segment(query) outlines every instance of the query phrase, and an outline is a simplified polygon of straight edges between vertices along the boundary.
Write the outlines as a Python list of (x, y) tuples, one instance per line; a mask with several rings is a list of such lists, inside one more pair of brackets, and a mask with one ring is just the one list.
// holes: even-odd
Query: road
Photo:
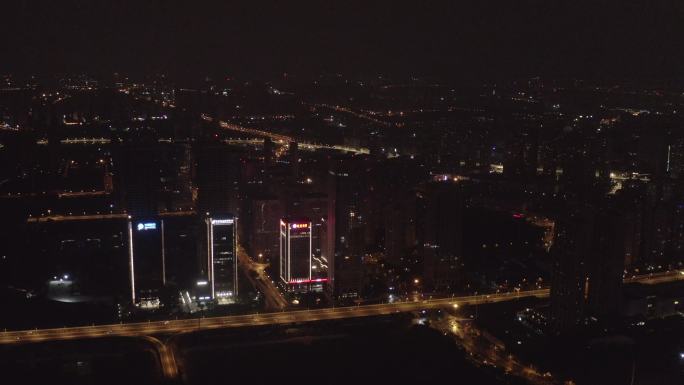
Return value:
[[(501, 302), (532, 297), (545, 298), (549, 296), (549, 289), (537, 289), (517, 292), (475, 295), (407, 302), (399, 302), (346, 307), (338, 307), (317, 309), (219, 317), (120, 324), (16, 331), (8, 331), (0, 333), (0, 344), (11, 344), (25, 342), (39, 342), (57, 340), (92, 338), (107, 336), (146, 336), (158, 334), (189, 332), (199, 330), (223, 328), (231, 328), (260, 325), (271, 325), (384, 315), (402, 312), (411, 312), (423, 309), (440, 308), (456, 304), (463, 305), (472, 305)], [(684, 280), (684, 271), (673, 271), (671, 272), (630, 278), (630, 283), (641, 283), (652, 284)]]
[(265, 271), (266, 265), (255, 262), (247, 253), (242, 246), (238, 244), (237, 249), (237, 254), (239, 266), (245, 270), (246, 276), (253, 286), (265, 296), (265, 304), (267, 310), (275, 311), (279, 311), (284, 309), (288, 306), (287, 302)]
[[(286, 143), (295, 141), (296, 140), (292, 137), (284, 135), (272, 133), (267, 131), (246, 127), (231, 123), (223, 121), (218, 121), (219, 126), (222, 128), (246, 134), (258, 136), (263, 137), (267, 137), (277, 142)], [(214, 118), (211, 117), (203, 113), (200, 117), (204, 120), (210, 122), (214, 122)]]
[(354, 111), (350, 108), (342, 106), (337, 105), (319, 104), (310, 104), (311, 106), (319, 108), (324, 108), (333, 110), (337, 112), (349, 114), (357, 118), (363, 119), (386, 127), (391, 127), (397, 125), (389, 122), (380, 120), (371, 115), (367, 113)]
[(29, 217), (27, 220), (28, 223), (58, 222), (63, 221), (78, 221), (99, 220), (122, 219), (127, 219), (128, 215), (124, 213), (111, 213), (109, 214), (71, 215), (49, 215), (37, 217)]
[(242, 327), (246, 326), (283, 324), (348, 318), (383, 315), (402, 312), (410, 312), (423, 309), (438, 308), (458, 303), (462, 305), (469, 305), (499, 302), (526, 297), (546, 297), (550, 294), (548, 289), (540, 289), (513, 293), (506, 293), (437, 299), (414, 302), (399, 302), (388, 304), (379, 304), (350, 307), (341, 307), (232, 316), (205, 318), (105, 325), (17, 331), (9, 331), (0, 333), (0, 344), (10, 344), (24, 342), (35, 342), (102, 337), (107, 336), (146, 336), (158, 334), (187, 332), (210, 329)]
[(177, 377), (179, 373), (174, 353), (172, 348), (158, 339), (154, 337), (148, 336), (142, 336), (142, 338), (151, 344), (158, 355), (162, 373), (167, 379), (172, 379)]
[(535, 385), (554, 385), (560, 383), (549, 373), (541, 373), (532, 366), (523, 364), (520, 359), (506, 350), (502, 343), (478, 328), (471, 322), (464, 322), (452, 315), (447, 315), (445, 318), (431, 322), (430, 327), (453, 337), (459, 345), (463, 347), (468, 354), (470, 359), (477, 365), (483, 367), (489, 366), (502, 369), (507, 373), (524, 379), (529, 383)]
[(684, 270), (671, 270), (673, 271), (660, 272), (640, 275), (636, 275), (631, 277), (627, 277), (624, 279), (624, 283), (638, 283), (651, 285), (664, 283), (681, 280), (684, 280)]
[[(123, 219), (128, 219), (129, 215), (126, 213), (111, 213), (107, 214), (96, 214), (74, 215), (65, 215), (57, 214), (53, 215), (33, 216), (28, 218), (26, 222), (31, 223), (56, 222), (67, 221), (87, 221), (100, 220)], [(187, 216), (194, 215), (195, 211), (188, 210), (184, 211), (170, 211), (157, 213), (161, 218), (175, 216)]]
[[(325, 149), (360, 154), (369, 154), (370, 152), (368, 148), (358, 146), (340, 145), (330, 145), (298, 141), (294, 137), (288, 136), (254, 128), (247, 127), (224, 121), (218, 121), (217, 123), (221, 128), (245, 134), (269, 138), (278, 143), (285, 144), (292, 142), (297, 142), (299, 147), (304, 149), (311, 150)], [(202, 119), (209, 122), (214, 122), (215, 119), (205, 114), (202, 114)]]

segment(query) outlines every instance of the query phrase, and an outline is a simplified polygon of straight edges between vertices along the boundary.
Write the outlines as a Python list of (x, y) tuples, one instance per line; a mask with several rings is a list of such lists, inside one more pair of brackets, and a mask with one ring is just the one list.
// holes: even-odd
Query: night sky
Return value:
[(570, 1), (542, 0), (316, 1), (207, 1), (115, 0), (35, 0), (31, 1), (3, 1), (0, 7), (0, 72), (53, 74), (83, 72), (103, 74), (117, 71), (132, 74), (163, 72), (181, 78), (207, 75), (268, 76), (284, 72), (298, 73), (339, 72), (360, 76), (377, 74), (430, 76), (457, 79), (502, 78), (534, 75), (589, 78), (680, 79), (684, 77), (684, 2), (676, 0), (618, 0)]

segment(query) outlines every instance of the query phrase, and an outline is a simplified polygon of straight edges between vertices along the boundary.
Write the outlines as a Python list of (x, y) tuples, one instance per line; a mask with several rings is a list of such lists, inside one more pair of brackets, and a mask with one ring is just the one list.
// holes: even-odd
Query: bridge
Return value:
[[(342, 307), (332, 307), (307, 310), (285, 311), (256, 314), (148, 322), (45, 329), (0, 332), (0, 344), (10, 344), (22, 342), (39, 342), (57, 340), (89, 338), (108, 336), (146, 336), (158, 334), (181, 333), (210, 329), (225, 328), (234, 328), (248, 326), (285, 324), (382, 315), (403, 312), (410, 312), (426, 309), (440, 308), (455, 305), (476, 305), (501, 302), (530, 297), (547, 298), (551, 291), (547, 288), (538, 289), (431, 299), (419, 301), (398, 302)], [(627, 278), (625, 283), (658, 284), (677, 281), (684, 281), (684, 271), (675, 270), (668, 272), (649, 274)]]
[(343, 307), (336, 307), (315, 309), (217, 317), (132, 323), (126, 323), (63, 328), (10, 331), (0, 333), (0, 344), (35, 342), (117, 336), (144, 336), (181, 333), (222, 328), (233, 328), (249, 326), (285, 324), (384, 315), (403, 312), (410, 312), (426, 309), (440, 308), (454, 305), (472, 305), (501, 302), (522, 298), (535, 297), (544, 298), (549, 296), (549, 289), (537, 289), (525, 291), (455, 297), (419, 301), (399, 302)]
[[(176, 378), (178, 371), (172, 349), (152, 335), (169, 335), (206, 330), (246, 327), (251, 326), (293, 324), (318, 321), (377, 316), (467, 305), (477, 305), (504, 302), (524, 298), (547, 298), (551, 291), (547, 288), (537, 289), (498, 293), (472, 295), (414, 301), (387, 303), (342, 307), (321, 308), (317, 309), (215, 317), (117, 324), (14, 331), (7, 331), (0, 333), (0, 344), (34, 343), (61, 340), (73, 340), (116, 336), (144, 338), (152, 343), (158, 353), (164, 374), (169, 379)], [(669, 282), (684, 281), (684, 269), (665, 272), (634, 276), (624, 279), (628, 283), (657, 284)]]
[[(10, 344), (22, 342), (39, 342), (57, 340), (88, 338), (108, 336), (145, 336), (158, 334), (179, 333), (210, 329), (239, 327), (259, 325), (273, 325), (370, 316), (384, 315), (401, 312), (411, 312), (423, 309), (441, 308), (454, 305), (475, 305), (501, 302), (530, 297), (547, 298), (550, 292), (548, 288), (530, 290), (441, 298), (418, 301), (398, 302), (344, 307), (332, 307), (307, 310), (287, 311), (242, 315), (135, 323), (126, 323), (77, 327), (12, 331), (0, 332), (0, 344)], [(625, 280), (629, 283), (657, 284), (684, 280), (684, 271), (675, 270), (670, 272), (658, 273), (631, 277)]]
[[(52, 222), (75, 221), (111, 220), (124, 220), (129, 218), (129, 214), (122, 212), (115, 213), (112, 212), (108, 213), (96, 214), (72, 215), (58, 214), (35, 216), (31, 216), (27, 219), (27, 223), (47, 223)], [(181, 210), (177, 211), (169, 211), (159, 212), (157, 215), (162, 218), (168, 217), (191, 216), (196, 214), (196, 212), (192, 210)]]

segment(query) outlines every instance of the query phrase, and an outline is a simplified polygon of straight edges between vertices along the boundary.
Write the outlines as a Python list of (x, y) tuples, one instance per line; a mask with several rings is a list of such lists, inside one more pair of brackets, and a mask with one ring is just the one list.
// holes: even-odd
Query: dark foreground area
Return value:
[[(173, 346), (181, 375), (177, 382), (192, 385), (226, 384), (238, 381), (253, 384), (300, 384), (304, 382), (323, 384), (377, 383), (416, 384), (434, 383), (499, 385), (515, 382), (471, 365), (460, 348), (450, 339), (429, 327), (411, 325), (409, 316), (400, 315), (393, 317), (325, 322), (287, 327), (262, 327), (228, 331), (222, 330), (161, 338)], [(121, 338), (10, 346), (0, 347), (0, 369), (3, 374), (3, 384), (44, 384), (48, 383), (73, 384), (164, 384), (155, 351), (143, 339)]]
[(68, 341), (10, 346), (0, 346), (0, 383), (8, 385), (41, 384), (157, 384), (162, 382), (157, 355), (143, 340), (128, 338), (105, 338), (93, 340)]

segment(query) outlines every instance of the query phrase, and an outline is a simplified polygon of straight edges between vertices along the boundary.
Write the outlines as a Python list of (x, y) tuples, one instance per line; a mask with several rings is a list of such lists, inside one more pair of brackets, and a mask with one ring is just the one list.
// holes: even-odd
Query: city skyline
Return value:
[(676, 0), (522, 1), (211, 2), (174, 4), (163, 1), (16, 1), (0, 6), (0, 301), (0, 382), (4, 384), (224, 384), (228, 382), (298, 384), (304, 379), (324, 383), (535, 385), (667, 385), (684, 383), (684, 53), (684, 5)]

